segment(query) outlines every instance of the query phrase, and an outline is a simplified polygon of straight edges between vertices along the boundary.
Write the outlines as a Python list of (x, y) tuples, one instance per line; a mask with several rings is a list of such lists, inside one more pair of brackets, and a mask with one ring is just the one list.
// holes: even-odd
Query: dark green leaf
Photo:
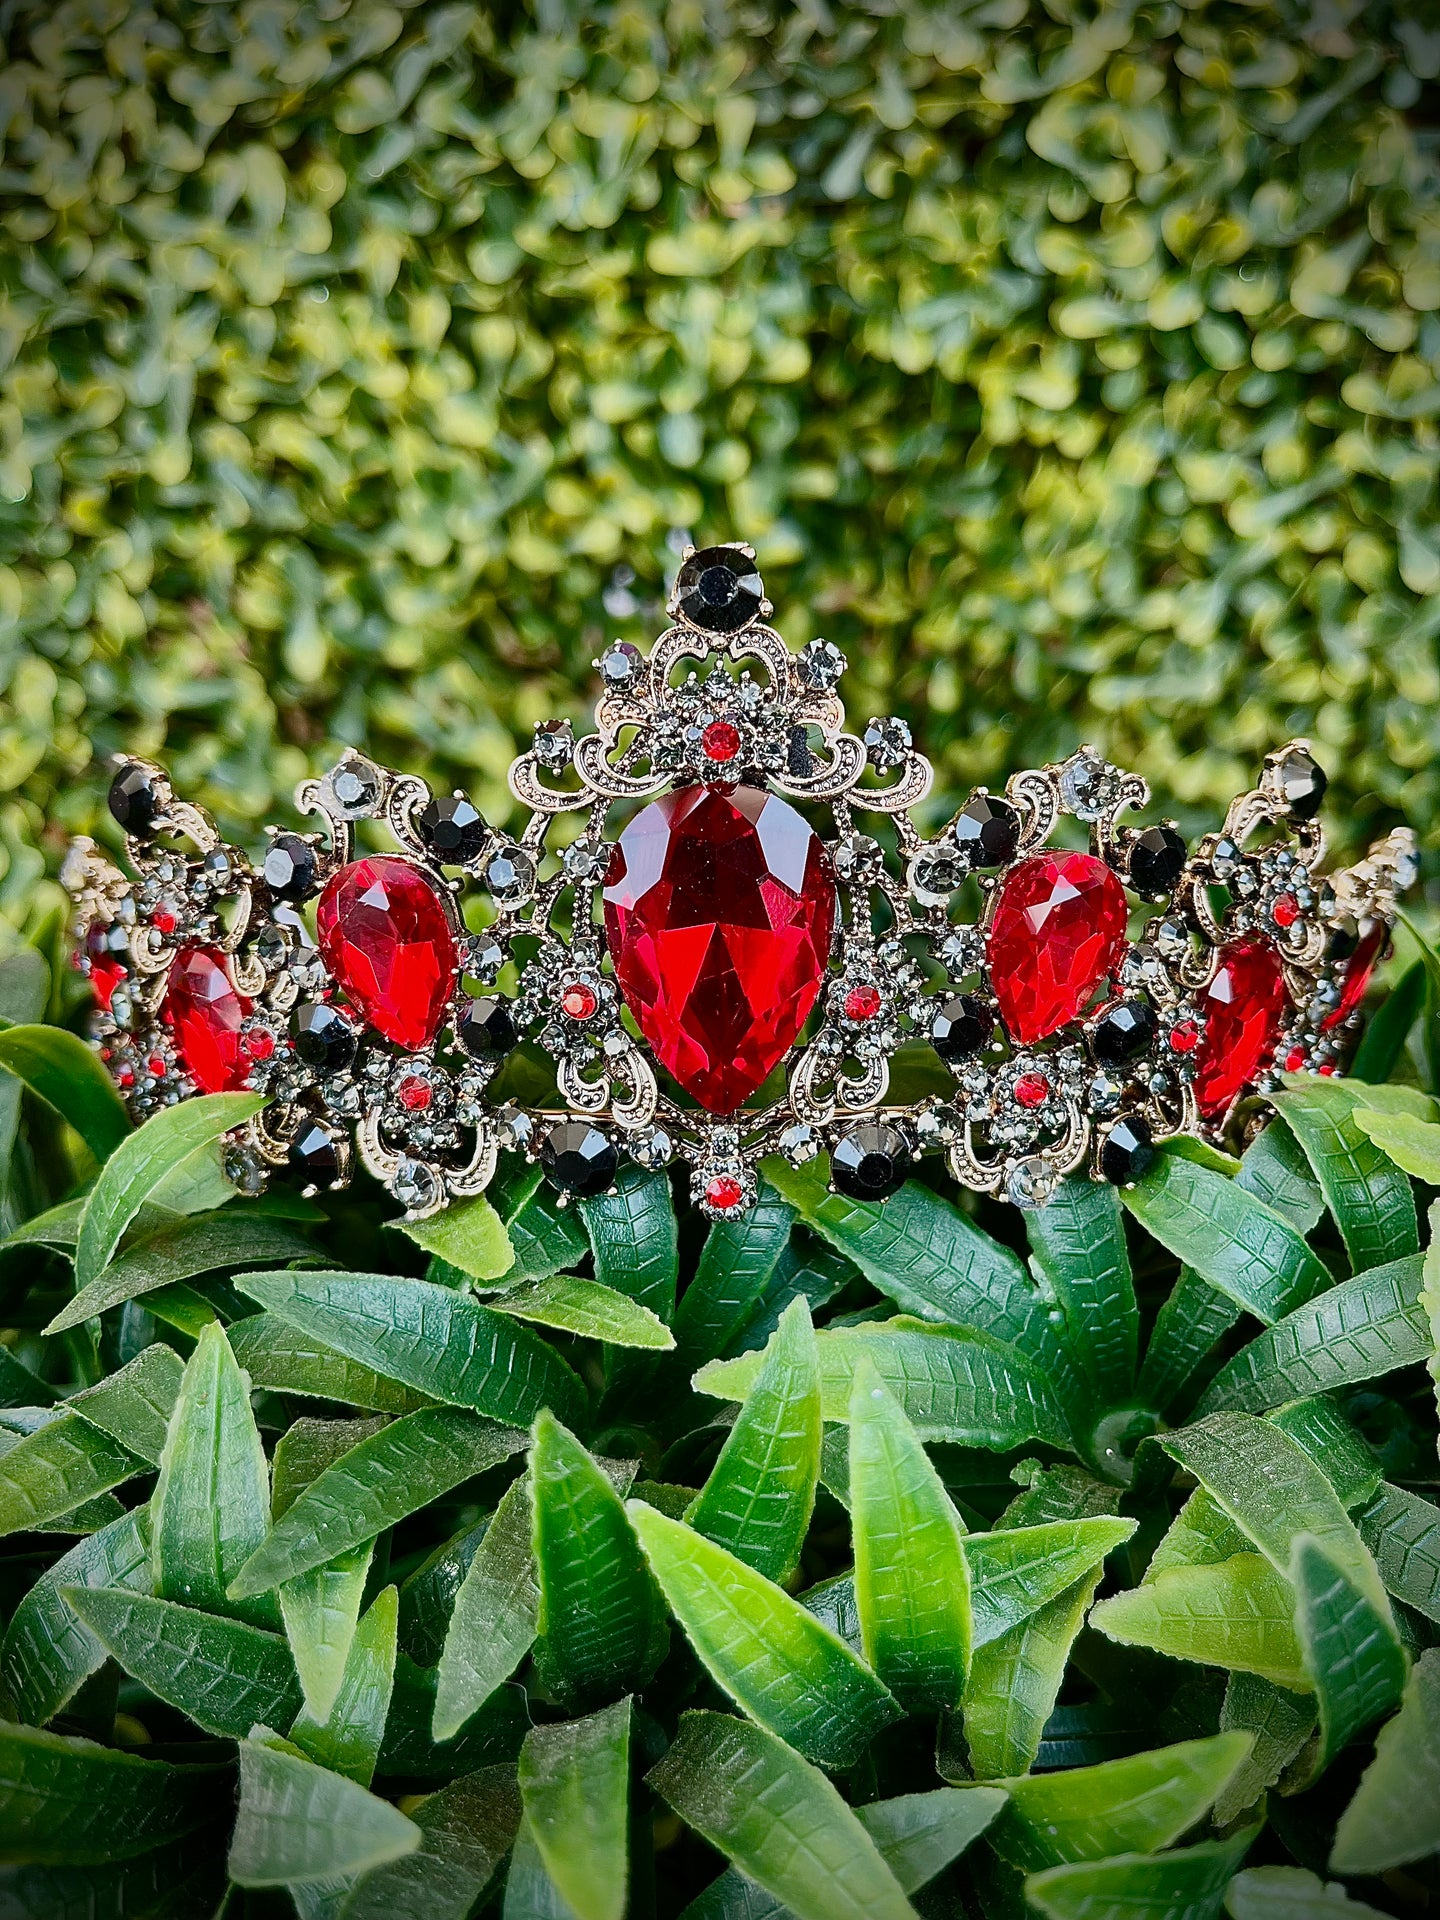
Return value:
[(630, 1165), (622, 1168), (612, 1193), (580, 1200), (579, 1207), (593, 1250), (595, 1280), (638, 1301), (668, 1325), (675, 1311), (678, 1264), (677, 1225), (667, 1176)]
[(1295, 1593), (1297, 1635), (1317, 1697), (1320, 1737), (1317, 1771), (1366, 1727), (1397, 1704), (1405, 1683), (1408, 1665), (1383, 1590), (1377, 1600), (1368, 1583), (1333, 1542), (1300, 1532), (1294, 1540), (1289, 1578)]
[(439, 1744), (431, 1737), (435, 1705), (435, 1675), (433, 1669), (422, 1669), (401, 1652), (397, 1657), (391, 1704), (378, 1769), (380, 1774), (427, 1780), (448, 1780), (468, 1771), (516, 1758), (532, 1719), (525, 1695), (518, 1686), (501, 1686), (451, 1740)]
[(405, 1414), (434, 1403), (428, 1397), (335, 1350), (274, 1314), (261, 1313), (240, 1321), (227, 1330), (233, 1353), (256, 1387), (391, 1414)]
[(584, 1259), (589, 1246), (575, 1207), (562, 1207), (554, 1190), (541, 1181), (538, 1167), (533, 1171), (536, 1183), (523, 1205), (513, 1214), (506, 1215), (506, 1230), (514, 1255), (514, 1263), (505, 1276), (507, 1283), (546, 1278), (553, 1273), (573, 1270)]
[(63, 1412), (0, 1455), (0, 1535), (40, 1528), (68, 1513), (83, 1502), (148, 1470), (146, 1462), (75, 1413)]
[(1357, 1517), (1357, 1526), (1390, 1593), (1440, 1625), (1440, 1508), (1388, 1482), (1382, 1484), (1374, 1500)]
[(1079, 1176), (1064, 1180), (1047, 1204), (1024, 1215), (1034, 1258), (1069, 1321), (1074, 1351), (1100, 1406), (1108, 1406), (1133, 1391), (1138, 1361), (1139, 1320), (1119, 1198), (1114, 1186)]
[(683, 1362), (690, 1368), (728, 1351), (749, 1320), (786, 1246), (795, 1217), (794, 1209), (767, 1184), (762, 1184), (755, 1204), (734, 1220), (718, 1220), (710, 1228), (694, 1274), (676, 1309), (673, 1326)]
[(1354, 1272), (1358, 1272), (1418, 1251), (1418, 1229), (1413, 1192), (1407, 1179), (1357, 1124), (1357, 1108), (1364, 1106), (1364, 1091), (1313, 1075), (1286, 1075), (1286, 1091), (1277, 1095), (1275, 1103), (1306, 1153), (1329, 1208), (1341, 1230)]
[(511, 1675), (533, 1643), (538, 1625), (540, 1598), (533, 1548), (529, 1477), (514, 1482), (502, 1498), (458, 1588), (438, 1664), (434, 1732), (437, 1741), (451, 1738)]
[(76, 1544), (51, 1565), (30, 1588), (13, 1613), (0, 1654), (0, 1679), (22, 1718), (41, 1726), (65, 1707), (105, 1658), (105, 1650), (63, 1597), (68, 1586), (123, 1587), (145, 1594), (153, 1585), (144, 1512), (126, 1514)]
[(1369, 1021), (1363, 1033), (1350, 1070), (1356, 1080), (1378, 1084), (1389, 1080), (1404, 1052), (1409, 1035), (1421, 1013), (1426, 998), (1426, 971), (1423, 961), (1416, 960), (1406, 968)]
[(0, 1032), (0, 1068), (8, 1071), (59, 1112), (74, 1127), (99, 1162), (105, 1162), (131, 1129), (127, 1113), (113, 1082), (94, 1049), (70, 1031), (45, 1025), (14, 1025)]
[(1298, 1444), (1329, 1479), (1348, 1512), (1372, 1502), (1381, 1484), (1380, 1462), (1329, 1398), (1314, 1396), (1287, 1403), (1268, 1415), (1269, 1420)]
[(179, 1767), (12, 1723), (0, 1722), (0, 1862), (36, 1862), (70, 1866), (128, 1859), (224, 1817), (229, 1794), (228, 1769), (205, 1765)]
[(426, 1797), (410, 1814), (423, 1837), (418, 1851), (366, 1873), (343, 1904), (343, 1920), (466, 1920), (511, 1846), (519, 1818), (519, 1799), (512, 1767), (491, 1767), (460, 1778)]
[(132, 1298), (215, 1271), (301, 1258), (311, 1254), (308, 1244), (281, 1223), (237, 1209), (176, 1221), (130, 1246), (53, 1319), (45, 1331), (53, 1335)]
[(1338, 1824), (1329, 1866), (1345, 1875), (1374, 1875), (1440, 1853), (1440, 1651), (1432, 1649), (1423, 1656), (1410, 1675), (1400, 1712), (1378, 1732), (1374, 1757)]
[(1309, 1740), (1318, 1719), (1314, 1697), (1291, 1692), (1253, 1674), (1237, 1671), (1229, 1677), (1222, 1714), (1222, 1730), (1250, 1732), (1255, 1738), (1251, 1754), (1223, 1789), (1213, 1811), (1217, 1826), (1226, 1827), (1257, 1802), (1261, 1794), (1278, 1782)]
[(973, 1775), (980, 1779), (1000, 1779), (1027, 1772), (1034, 1763), (1057, 1700), (1073, 1644), (1082, 1627), (1102, 1575), (1098, 1567), (974, 1650), (963, 1699), (963, 1723)]

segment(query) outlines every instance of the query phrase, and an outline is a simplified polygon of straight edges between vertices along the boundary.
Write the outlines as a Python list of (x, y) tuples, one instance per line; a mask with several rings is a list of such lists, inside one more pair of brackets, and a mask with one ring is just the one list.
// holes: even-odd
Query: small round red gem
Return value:
[(738, 729), (729, 721), (717, 720), (707, 725), (702, 732), (701, 742), (708, 759), (722, 763), (732, 761), (740, 751), (741, 741)]
[(1333, 1076), (1336, 1071), (1336, 1063), (1332, 1061), (1327, 1061), (1320, 1064), (1316, 1071), (1322, 1076), (1327, 1077)]
[(246, 1034), (242, 1039), (242, 1050), (251, 1058), (258, 1061), (264, 1061), (273, 1055), (275, 1047), (274, 1037), (268, 1029), (258, 1028)]
[(1306, 1057), (1304, 1048), (1297, 1045), (1290, 1048), (1285, 1057), (1283, 1065), (1285, 1071), (1296, 1072), (1302, 1070), (1305, 1064)]
[(1171, 1030), (1168, 1043), (1172, 1051), (1181, 1054), (1187, 1054), (1194, 1051), (1200, 1041), (1200, 1032), (1195, 1023), (1187, 1020), (1179, 1023)]
[(425, 1110), (431, 1104), (433, 1092), (430, 1082), (421, 1075), (408, 1075), (399, 1082), (396, 1091), (397, 1098), (408, 1111), (416, 1112)]
[(1276, 924), (1282, 928), (1290, 928), (1300, 916), (1300, 906), (1294, 894), (1286, 892), (1279, 895), (1274, 902), (1272, 909), (1272, 916)]
[(744, 1198), (744, 1187), (742, 1181), (732, 1174), (717, 1174), (706, 1183), (705, 1200), (711, 1208), (722, 1211), (732, 1210), (741, 1204)]
[(129, 1089), (134, 1085), (135, 1077), (133, 1069), (128, 1066), (122, 1066), (115, 1075), (117, 1085), (123, 1089)]
[(582, 1021), (590, 1019), (597, 1009), (598, 1000), (593, 988), (582, 982), (574, 982), (565, 988), (561, 996), (561, 1006), (564, 1013), (571, 1019)]
[(845, 1016), (852, 1021), (869, 1021), (875, 1017), (881, 1006), (881, 996), (877, 988), (870, 984), (863, 984), (850, 989), (846, 994), (843, 1002)]
[(167, 1063), (163, 1057), (156, 1054), (149, 1057), (147, 1067), (150, 1074), (156, 1077), (163, 1077), (167, 1070)]
[(1050, 1083), (1044, 1074), (1032, 1071), (1021, 1075), (1015, 1084), (1014, 1092), (1017, 1102), (1026, 1109), (1033, 1109), (1042, 1105), (1050, 1095)]
[(173, 911), (165, 907), (157, 909), (152, 915), (152, 924), (162, 935), (168, 935), (174, 932), (177, 924), (177, 916)]

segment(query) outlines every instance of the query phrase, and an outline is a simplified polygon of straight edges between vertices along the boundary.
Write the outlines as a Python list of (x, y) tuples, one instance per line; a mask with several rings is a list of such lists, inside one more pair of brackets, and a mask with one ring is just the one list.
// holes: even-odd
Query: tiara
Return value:
[[(461, 791), (443, 795), (352, 750), (296, 793), (315, 830), (271, 829), (259, 860), (222, 840), (207, 812), (178, 798), (160, 767), (135, 757), (120, 763), (108, 795), (135, 877), (129, 880), (87, 839), (73, 845), (61, 877), (74, 902), (78, 963), (94, 990), (93, 1040), (135, 1120), (197, 1092), (255, 1089), (268, 1105), (227, 1140), (226, 1171), (249, 1194), (287, 1166), (312, 1190), (345, 1183), (357, 1155), (413, 1218), (486, 1188), (503, 1149), (537, 1159), (564, 1199), (611, 1190), (625, 1156), (647, 1169), (684, 1162), (697, 1205), (718, 1219), (751, 1205), (763, 1157), (828, 1158), (832, 1187), (858, 1200), (884, 1200), (932, 1150), (963, 1186), (1037, 1207), (1070, 1172), (1125, 1184), (1144, 1174), (1158, 1141), (1185, 1131), (1220, 1141), (1261, 1123), (1283, 1072), (1340, 1072), (1415, 860), (1413, 834), (1396, 828), (1354, 866), (1322, 875), (1324, 774), (1302, 739), (1269, 754), (1258, 782), (1191, 851), (1173, 823), (1121, 824), (1149, 800), (1147, 783), (1085, 746), (1064, 762), (1014, 774), (1000, 795), (981, 787), (928, 835), (914, 822), (933, 778), (903, 719), (878, 716), (852, 734), (836, 689), (846, 660), (823, 638), (791, 651), (775, 629), (752, 547), (730, 543), (685, 554), (650, 656), (624, 641), (603, 652), (592, 732), (547, 719), (509, 770), (524, 829), (492, 826)], [(923, 1057), (931, 1091), (905, 1101), (892, 1093), (892, 1063)], [(553, 1086), (535, 1098), (537, 1047), (553, 1066)]]

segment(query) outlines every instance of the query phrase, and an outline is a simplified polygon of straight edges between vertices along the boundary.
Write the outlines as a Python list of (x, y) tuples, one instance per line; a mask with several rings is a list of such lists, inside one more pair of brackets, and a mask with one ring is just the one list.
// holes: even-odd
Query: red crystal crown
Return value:
[[(717, 1218), (750, 1204), (764, 1155), (828, 1156), (833, 1186), (857, 1200), (882, 1201), (924, 1151), (942, 1150), (959, 1182), (1035, 1206), (1077, 1168), (1122, 1183), (1143, 1175), (1158, 1140), (1185, 1130), (1221, 1138), (1261, 1120), (1284, 1071), (1338, 1072), (1414, 865), (1413, 836), (1398, 827), (1354, 867), (1324, 874), (1323, 773), (1300, 739), (1268, 756), (1259, 782), (1191, 852), (1172, 823), (1122, 825), (1149, 790), (1088, 747), (919, 827), (932, 774), (901, 719), (875, 718), (851, 734), (836, 689), (845, 658), (823, 639), (792, 653), (778, 635), (750, 547), (687, 550), (652, 654), (618, 642), (602, 656), (594, 730), (575, 741), (568, 721), (544, 722), (509, 776), (525, 822), (517, 834), (489, 824), (462, 792), (445, 797), (352, 751), (296, 795), (317, 831), (274, 831), (258, 862), (234, 847), (146, 761), (123, 762), (109, 794), (136, 878), (129, 880), (87, 840), (76, 843), (63, 876), (76, 902), (77, 959), (95, 989), (94, 1040), (136, 1118), (193, 1093), (253, 1088), (267, 1108), (231, 1139), (227, 1165), (246, 1192), (289, 1164), (310, 1187), (344, 1182), (354, 1151), (414, 1217), (485, 1188), (504, 1149), (538, 1157), (563, 1195), (593, 1195), (613, 1185), (623, 1153), (646, 1168), (686, 1162), (695, 1201)], [(555, 1093), (537, 1103), (512, 1091), (534, 1086), (537, 1057), (552, 1063)], [(362, 853), (356, 831), (388, 830), (396, 849)], [(899, 1099), (893, 1081), (933, 1090)]]

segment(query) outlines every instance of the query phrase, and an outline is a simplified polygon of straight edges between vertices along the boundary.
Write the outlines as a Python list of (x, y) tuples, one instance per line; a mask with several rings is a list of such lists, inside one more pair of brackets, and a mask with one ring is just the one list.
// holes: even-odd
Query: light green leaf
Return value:
[(274, 1314), (260, 1313), (238, 1321), (228, 1331), (233, 1352), (255, 1387), (392, 1414), (404, 1414), (435, 1403), (429, 1398), (332, 1349)]
[(915, 1920), (912, 1907), (872, 1838), (826, 1776), (768, 1731), (722, 1714), (693, 1712), (682, 1717), (677, 1737), (660, 1763), (646, 1777), (651, 1788), (753, 1881), (781, 1901), (800, 1920)]
[(1103, 1571), (1098, 1567), (984, 1644), (976, 1645), (963, 1697), (963, 1724), (973, 1773), (977, 1779), (995, 1780), (1026, 1772), (1033, 1765), (1056, 1704), (1073, 1644), (1084, 1624)]
[(61, 1114), (82, 1138), (98, 1161), (104, 1163), (130, 1131), (130, 1122), (123, 1102), (96, 1051), (73, 1033), (50, 1025), (13, 1025), (0, 1032), (0, 1068), (9, 1072)]
[(676, 1341), (665, 1323), (645, 1305), (616, 1290), (592, 1280), (570, 1275), (559, 1274), (520, 1285), (492, 1302), (495, 1311), (622, 1347), (661, 1350), (673, 1349)]
[(1374, 1757), (1337, 1826), (1330, 1868), (1345, 1875), (1376, 1875), (1440, 1852), (1440, 1649), (1426, 1652), (1410, 1674), (1400, 1711), (1378, 1732)]
[(485, 1768), (457, 1779), (426, 1797), (410, 1814), (422, 1837), (419, 1850), (364, 1874), (342, 1905), (343, 1920), (466, 1920), (493, 1879), (513, 1841), (519, 1818), (519, 1799), (512, 1766)]
[(1096, 1516), (1087, 1519), (1059, 1521), (969, 1535), (962, 1543), (969, 1570), (975, 1647), (996, 1639), (1056, 1599), (1097, 1568), (1107, 1556), (1132, 1537), (1138, 1522), (1118, 1517)]
[(152, 1465), (160, 1464), (169, 1421), (180, 1390), (184, 1367), (172, 1349), (162, 1344), (152, 1344), (115, 1373), (95, 1385), (70, 1396), (66, 1407)]
[(1118, 1193), (1111, 1184), (1073, 1176), (1062, 1182), (1046, 1205), (1023, 1216), (1034, 1258), (1068, 1320), (1077, 1359), (1089, 1378), (1097, 1404), (1109, 1407), (1134, 1389), (1138, 1359), (1139, 1320)]
[(135, 1242), (57, 1314), (44, 1331), (49, 1335), (66, 1330), (123, 1302), (207, 1273), (312, 1256), (313, 1249), (283, 1223), (243, 1211), (226, 1209), (219, 1213), (175, 1221), (142, 1240)]
[(708, 1480), (686, 1515), (690, 1525), (772, 1580), (783, 1583), (797, 1566), (813, 1509), (819, 1470), (822, 1422), (815, 1338), (805, 1301), (791, 1302), (766, 1350), (754, 1385), (746, 1398)]
[(591, 1243), (596, 1281), (639, 1302), (668, 1325), (674, 1316), (678, 1268), (678, 1229), (667, 1175), (628, 1165), (618, 1173), (614, 1192), (580, 1200), (578, 1207)]
[(529, 1329), (464, 1296), (430, 1282), (379, 1275), (321, 1271), (245, 1274), (236, 1286), (290, 1324), (375, 1371), (446, 1404), (467, 1407), (496, 1420), (528, 1425), (542, 1406), (573, 1415), (583, 1404), (583, 1391), (574, 1374), (554, 1350)]
[(64, 1596), (75, 1612), (130, 1676), (192, 1720), (203, 1731), (219, 1737), (242, 1738), (260, 1718), (289, 1723), (301, 1698), (290, 1653), (283, 1639), (242, 1622), (124, 1589), (69, 1587)]
[(864, 1360), (856, 1369), (850, 1412), (850, 1478), (855, 1590), (866, 1661), (909, 1712), (953, 1708), (960, 1700), (969, 1663), (972, 1634), (968, 1565), (962, 1544), (963, 1528), (939, 1477), (902, 1410)]
[(0, 1535), (38, 1529), (56, 1521), (81, 1504), (149, 1469), (147, 1463), (75, 1413), (63, 1412), (0, 1455)]
[(1257, 1829), (1249, 1828), (1231, 1838), (1153, 1856), (1135, 1854), (1056, 1867), (1028, 1876), (1024, 1884), (1025, 1897), (1048, 1920), (1117, 1920), (1120, 1915), (1144, 1916), (1153, 1920), (1216, 1920), (1228, 1882), (1253, 1842)]
[(503, 1221), (484, 1194), (452, 1203), (440, 1212), (425, 1219), (393, 1223), (421, 1248), (477, 1281), (488, 1282), (508, 1274), (516, 1259)]
[(678, 1349), (689, 1368), (727, 1352), (744, 1329), (789, 1240), (796, 1213), (767, 1183), (762, 1182), (755, 1203), (734, 1219), (717, 1221), (711, 1226), (692, 1277), (674, 1314), (674, 1328)]
[(876, 1732), (899, 1717), (899, 1708), (885, 1687), (838, 1637), (790, 1596), (720, 1547), (636, 1500), (626, 1508), (670, 1607), (712, 1678), (756, 1721), (818, 1764), (838, 1768), (852, 1764)]
[(1399, 1487), (1383, 1482), (1375, 1500), (1356, 1517), (1361, 1536), (1374, 1558), (1387, 1591), (1440, 1625), (1440, 1508)]
[(262, 1727), (240, 1746), (240, 1804), (228, 1858), (229, 1877), (243, 1887), (268, 1887), (354, 1875), (419, 1850), (422, 1831), (396, 1808), (345, 1777), (317, 1765), (273, 1740)]
[(506, 1878), (502, 1920), (574, 1920), (573, 1911), (551, 1879), (528, 1821), (522, 1817), (515, 1839)]
[(368, 1788), (380, 1753), (392, 1693), (397, 1649), (398, 1594), (395, 1586), (387, 1586), (377, 1595), (352, 1636), (339, 1687), (327, 1713), (320, 1717), (307, 1705), (301, 1708), (290, 1730), (290, 1740), (312, 1760)]
[(433, 1731), (437, 1742), (451, 1738), (515, 1670), (534, 1641), (538, 1625), (540, 1597), (532, 1540), (532, 1519), (528, 1476), (512, 1483), (501, 1500), (457, 1590), (438, 1666)]
[(551, 1880), (578, 1920), (624, 1920), (628, 1883), (628, 1831), (631, 1701), (627, 1698), (586, 1718), (531, 1729), (520, 1755), (519, 1782), (525, 1819)]
[(0, 1679), (23, 1720), (42, 1726), (67, 1705), (107, 1655), (99, 1640), (79, 1619), (64, 1596), (69, 1586), (122, 1587), (141, 1593), (150, 1591), (152, 1579), (144, 1511), (124, 1514), (99, 1531), (79, 1541), (42, 1573), (17, 1605), (6, 1632), (0, 1658)]
[(1233, 1672), (1228, 1681), (1221, 1719), (1222, 1731), (1251, 1732), (1255, 1743), (1250, 1755), (1218, 1796), (1212, 1815), (1222, 1829), (1248, 1810), (1266, 1790), (1275, 1785), (1301, 1752), (1317, 1724), (1315, 1697), (1293, 1693), (1251, 1673)]
[(1364, 1124), (1365, 1090), (1313, 1075), (1285, 1075), (1286, 1089), (1274, 1102), (1304, 1149), (1349, 1253), (1352, 1269), (1357, 1273), (1419, 1250), (1418, 1227), (1414, 1196), (1408, 1179), (1367, 1134)]
[(1355, 1115), (1355, 1126), (1399, 1168), (1406, 1173), (1431, 1185), (1440, 1185), (1440, 1124), (1408, 1114), (1376, 1111), (1360, 1108)]
[(1373, 1589), (1378, 1583), (1359, 1572), (1337, 1543), (1300, 1532), (1294, 1539), (1289, 1580), (1295, 1594), (1296, 1631), (1317, 1698), (1321, 1739), (1314, 1769), (1317, 1773), (1355, 1736), (1399, 1702), (1409, 1668), (1382, 1588), (1378, 1606)]
[[(224, 1093), (196, 1096), (159, 1111), (115, 1148), (86, 1200), (76, 1244), (75, 1273), (77, 1293), (89, 1286), (111, 1259), (125, 1231), (145, 1204), (156, 1201), (164, 1182), (194, 1156), (210, 1156), (225, 1133), (243, 1123), (264, 1107), (264, 1096), (248, 1093)], [(172, 1194), (172, 1210), (182, 1210), (174, 1201), (180, 1196)]]
[(34, 1216), (17, 1227), (0, 1242), (0, 1247), (8, 1248), (25, 1245), (45, 1245), (67, 1253), (73, 1252), (87, 1195), (82, 1195), (60, 1203)]
[(128, 1859), (225, 1817), (227, 1768), (208, 1765), (177, 1766), (0, 1720), (0, 1864), (17, 1860), (71, 1866)]
[(1294, 1693), (1313, 1690), (1294, 1625), (1294, 1597), (1288, 1582), (1259, 1554), (1242, 1554), (1216, 1565), (1172, 1567), (1149, 1583), (1100, 1602), (1091, 1612), (1090, 1625), (1122, 1644), (1145, 1646), (1177, 1658), (1256, 1674)]
[[(358, 1618), (373, 1549), (366, 1541), (343, 1552), (329, 1562), (281, 1583), (277, 1590), (282, 1618), (309, 1714), (325, 1721), (338, 1694)], [(324, 1421), (301, 1418), (293, 1423), (276, 1445), (272, 1468), (272, 1517), (278, 1522), (319, 1474), (383, 1427), (384, 1420)]]
[(1316, 1874), (1296, 1867), (1272, 1866), (1244, 1870), (1232, 1879), (1225, 1894), (1225, 1907), (1234, 1920), (1386, 1920), (1376, 1908), (1350, 1898), (1340, 1883), (1323, 1883)]

